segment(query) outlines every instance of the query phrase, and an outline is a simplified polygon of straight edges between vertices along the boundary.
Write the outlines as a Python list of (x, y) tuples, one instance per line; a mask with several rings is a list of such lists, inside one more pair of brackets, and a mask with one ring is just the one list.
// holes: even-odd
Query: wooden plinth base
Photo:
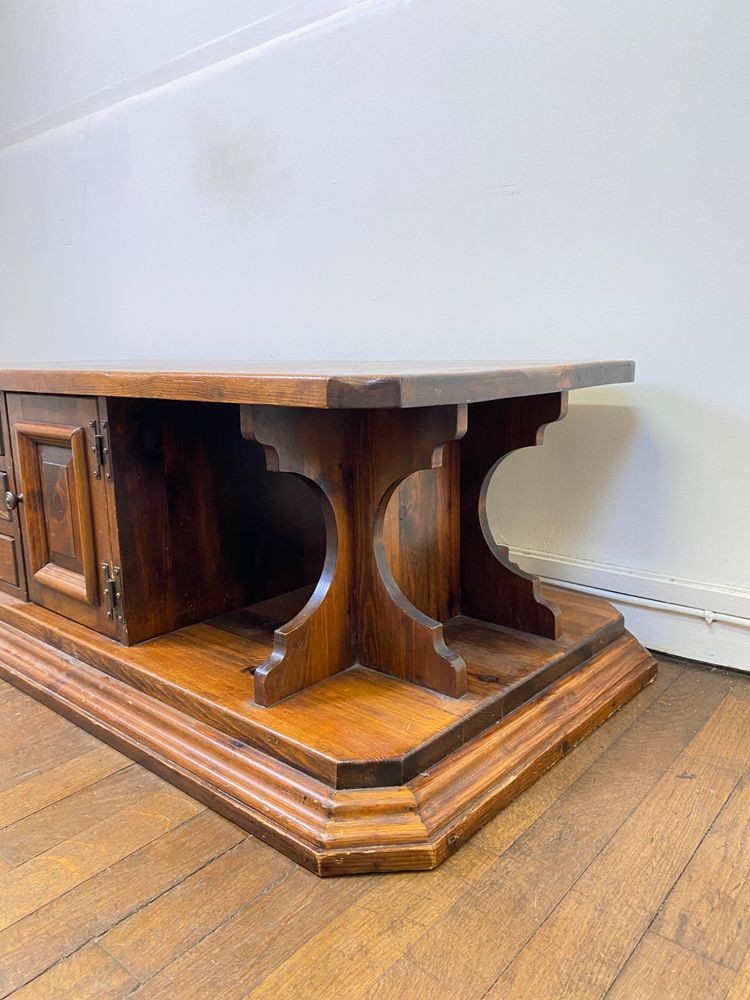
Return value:
[[(493, 658), (483, 652), (480, 624), (465, 620), (448, 627), (463, 641), (474, 692), (456, 702), (356, 666), (270, 709), (259, 709), (247, 699), (242, 739), (224, 717), (208, 710), (206, 692), (187, 692), (163, 676), (159, 685), (153, 681), (160, 639), (129, 650), (42, 610), (6, 599), (0, 606), (0, 675), (320, 875), (426, 869), (436, 866), (563, 755), (655, 677), (656, 661), (623, 629), (621, 619), (608, 604), (556, 594), (579, 624), (558, 640), (539, 640), (502, 629), (492, 629)], [(340, 726), (335, 739), (320, 721), (326, 711), (329, 723), (336, 704), (355, 732)], [(528, 643), (525, 674), (507, 677), (509, 650), (521, 659), (522, 643)], [(190, 652), (190, 629), (183, 632), (183, 658)], [(370, 698), (371, 723), (360, 714)], [(415, 712), (413, 736), (409, 734), (408, 712)], [(353, 741), (359, 748), (360, 760), (351, 760)], [(401, 732), (391, 731), (400, 712)], [(316, 700), (315, 691), (325, 685), (325, 696)], [(390, 747), (397, 746), (398, 758), (388, 758)], [(307, 743), (291, 734), (305, 731)], [(240, 636), (223, 631), (236, 644)]]

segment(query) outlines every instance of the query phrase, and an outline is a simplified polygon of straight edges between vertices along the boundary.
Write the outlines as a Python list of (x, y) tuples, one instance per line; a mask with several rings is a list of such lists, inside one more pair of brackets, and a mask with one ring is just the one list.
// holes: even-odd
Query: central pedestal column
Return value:
[[(466, 667), (462, 657), (445, 645), (442, 622), (416, 607), (394, 577), (392, 558), (398, 559), (399, 534), (386, 529), (387, 504), (407, 478), (420, 471), (449, 473), (446, 509), (413, 492), (408, 510), (411, 534), (431, 539), (444, 559), (424, 558), (421, 572), (438, 576), (417, 589), (438, 595), (431, 603), (453, 616), (459, 614), (553, 638), (560, 634), (556, 609), (542, 598), (536, 581), (511, 563), (506, 550), (496, 545), (488, 527), (485, 498), (490, 478), (499, 461), (513, 450), (540, 442), (543, 427), (565, 413), (563, 393), (481, 403), (405, 409), (321, 410), (273, 406), (242, 406), (240, 415), (243, 436), (263, 446), (268, 470), (298, 475), (312, 487), (320, 502), (326, 530), (326, 552), (322, 574), (309, 601), (293, 619), (276, 631), (273, 653), (254, 673), (256, 704), (266, 706), (357, 663), (456, 698), (466, 694)], [(459, 461), (443, 469), (448, 447), (459, 449)], [(451, 579), (452, 569), (460, 566), (459, 582)], [(460, 509), (460, 521), (450, 516), (452, 506)]]

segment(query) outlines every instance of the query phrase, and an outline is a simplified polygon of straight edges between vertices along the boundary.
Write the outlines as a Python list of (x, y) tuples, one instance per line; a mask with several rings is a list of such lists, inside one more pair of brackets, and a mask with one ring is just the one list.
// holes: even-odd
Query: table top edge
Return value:
[(331, 408), (370, 408), (444, 405), (537, 394), (634, 381), (635, 363), (630, 360), (556, 362), (412, 362), (360, 364), (340, 362), (266, 363), (194, 362), (76, 362), (0, 366), (0, 390), (71, 395), (115, 396)]

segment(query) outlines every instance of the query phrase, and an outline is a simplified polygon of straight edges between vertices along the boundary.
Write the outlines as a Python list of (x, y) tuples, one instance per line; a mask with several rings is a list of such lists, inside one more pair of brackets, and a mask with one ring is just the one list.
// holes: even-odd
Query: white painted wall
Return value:
[(527, 565), (546, 576), (615, 593), (642, 639), (656, 647), (750, 669), (750, 355), (749, 336), (750, 12), (744, 1), (644, 0), (551, 2), (408, 0), (216, 0), (210, 4), (181, 0), (5, 0), (0, 10), (0, 350), (4, 361), (91, 358), (548, 358), (635, 357), (638, 385), (577, 393), (567, 419), (549, 430), (545, 447), (510, 457), (492, 487), (496, 530), (516, 547)]

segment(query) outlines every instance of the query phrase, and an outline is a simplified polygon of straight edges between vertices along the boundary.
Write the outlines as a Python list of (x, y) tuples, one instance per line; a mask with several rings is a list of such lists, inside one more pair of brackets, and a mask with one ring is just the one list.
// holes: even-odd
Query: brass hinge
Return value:
[(98, 420), (91, 420), (89, 425), (91, 430), (92, 443), (91, 447), (94, 463), (94, 469), (93, 474), (95, 479), (103, 478), (108, 481), (112, 481), (111, 459), (107, 421), (102, 421), (100, 426)]
[(107, 618), (115, 620), (121, 625), (125, 623), (122, 606), (122, 589), (121, 570), (119, 566), (102, 563), (103, 592)]

